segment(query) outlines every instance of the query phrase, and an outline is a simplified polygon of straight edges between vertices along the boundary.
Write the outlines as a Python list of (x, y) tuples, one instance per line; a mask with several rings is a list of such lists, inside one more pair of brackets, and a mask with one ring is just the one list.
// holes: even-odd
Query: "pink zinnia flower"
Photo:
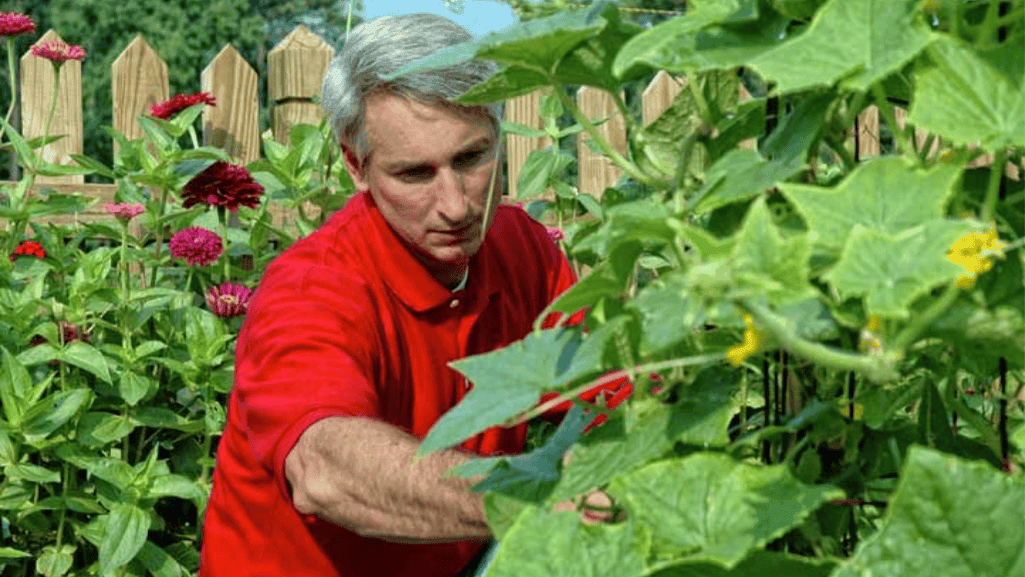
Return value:
[(564, 231), (556, 227), (546, 227), (546, 231), (549, 237), (553, 242), (557, 242), (564, 239), (565, 235)]
[(216, 261), (223, 252), (222, 240), (216, 233), (201, 227), (191, 227), (179, 231), (172, 236), (169, 242), (169, 249), (172, 257), (185, 259), (190, 266), (198, 265), (206, 266)]
[(259, 198), (264, 192), (264, 188), (254, 180), (245, 167), (218, 161), (191, 179), (182, 190), (183, 209), (202, 203), (211, 206), (224, 206), (235, 213), (240, 205), (256, 209), (259, 205)]
[(162, 119), (167, 120), (182, 111), (196, 104), (203, 103), (211, 106), (215, 106), (215, 99), (213, 95), (205, 92), (186, 95), (179, 94), (168, 100), (151, 106), (151, 116)]
[(14, 36), (22, 34), (35, 32), (36, 24), (26, 15), (14, 13), (0, 13), (0, 36)]
[(221, 317), (228, 318), (244, 315), (247, 311), (252, 292), (249, 288), (228, 282), (226, 282), (219, 286), (210, 288), (206, 294), (207, 303), (212, 312)]
[(145, 208), (142, 204), (122, 203), (105, 203), (105, 209), (108, 213), (113, 215), (120, 219), (127, 221), (144, 212)]
[(51, 41), (42, 44), (32, 46), (31, 51), (32, 55), (49, 60), (58, 66), (69, 60), (84, 60), (86, 53), (79, 45), (70, 45), (63, 42), (55, 41)]
[(19, 245), (9, 257), (9, 260), (13, 262), (17, 256), (33, 256), (37, 258), (45, 258), (46, 254), (41, 244), (35, 241), (25, 241), (19, 244)]

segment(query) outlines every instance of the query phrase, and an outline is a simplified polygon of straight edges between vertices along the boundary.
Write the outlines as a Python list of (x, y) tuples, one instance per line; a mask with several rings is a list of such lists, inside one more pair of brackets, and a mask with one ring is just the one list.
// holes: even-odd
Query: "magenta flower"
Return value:
[(223, 252), (223, 246), (221, 238), (215, 233), (202, 227), (191, 227), (179, 231), (172, 236), (169, 242), (169, 249), (172, 257), (185, 259), (190, 266), (198, 265), (206, 266), (216, 261)]
[(559, 228), (555, 227), (546, 227), (546, 231), (549, 237), (553, 242), (557, 242), (564, 239), (565, 235), (564, 231)]
[(14, 36), (34, 32), (36, 27), (35, 23), (26, 15), (14, 13), (0, 13), (0, 36)]
[(228, 282), (224, 282), (221, 286), (212, 287), (207, 291), (206, 296), (207, 303), (211, 311), (223, 318), (229, 318), (244, 315), (248, 308), (252, 292), (249, 288)]
[(105, 208), (106, 212), (119, 218), (128, 221), (137, 216), (145, 211), (145, 207), (141, 204), (123, 203), (106, 203)]
[(162, 119), (168, 120), (180, 112), (194, 105), (201, 103), (211, 106), (215, 106), (215, 99), (213, 95), (205, 92), (185, 95), (180, 94), (175, 96), (169, 100), (156, 104), (151, 107), (151, 116)]
[(259, 205), (259, 198), (264, 192), (264, 187), (255, 181), (245, 167), (218, 161), (191, 179), (182, 190), (183, 208), (189, 208), (197, 204), (206, 204), (210, 206), (224, 206), (234, 213), (240, 205), (256, 209)]
[(50, 41), (42, 44), (32, 46), (31, 51), (32, 55), (46, 59), (58, 66), (69, 60), (75, 60), (80, 61), (84, 59), (86, 55), (84, 49), (77, 45), (70, 45), (63, 42), (55, 41)]

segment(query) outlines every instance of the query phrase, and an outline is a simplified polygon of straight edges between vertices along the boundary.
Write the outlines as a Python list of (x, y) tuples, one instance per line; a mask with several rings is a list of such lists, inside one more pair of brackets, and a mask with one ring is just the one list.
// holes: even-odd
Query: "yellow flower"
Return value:
[(757, 352), (760, 347), (764, 344), (766, 334), (754, 327), (753, 318), (748, 314), (742, 314), (747, 325), (743, 337), (743, 343), (729, 348), (727, 352), (727, 360), (734, 366), (739, 366), (747, 358)]
[(985, 233), (976, 232), (968, 233), (956, 240), (947, 252), (947, 257), (952, 263), (961, 265), (967, 273), (956, 280), (956, 287), (963, 289), (969, 289), (973, 287), (977, 275), (989, 271), (993, 265), (991, 257), (995, 256), (1002, 258), (1005, 244), (1000, 241), (994, 225)]
[(868, 331), (875, 333), (879, 333), (882, 329), (882, 321), (880, 315), (871, 315), (868, 319), (864, 328), (867, 332)]

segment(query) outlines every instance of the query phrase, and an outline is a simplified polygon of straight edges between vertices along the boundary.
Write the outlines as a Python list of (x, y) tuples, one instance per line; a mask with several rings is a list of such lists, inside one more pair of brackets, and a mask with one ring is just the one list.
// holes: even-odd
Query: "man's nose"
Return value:
[(461, 226), (465, 223), (469, 207), (469, 203), (463, 174), (449, 167), (439, 170), (438, 206), (439, 212), (444, 219), (454, 226)]

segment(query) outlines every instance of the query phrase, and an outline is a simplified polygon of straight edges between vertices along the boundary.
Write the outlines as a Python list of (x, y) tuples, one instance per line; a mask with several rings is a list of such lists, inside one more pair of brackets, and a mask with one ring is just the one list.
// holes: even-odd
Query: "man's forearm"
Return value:
[(458, 478), (441, 478), (449, 469), (470, 459), (470, 455), (454, 450), (435, 453), (413, 462), (419, 443), (418, 439), (387, 423), (359, 417), (331, 417), (317, 422), (304, 432), (286, 460), (286, 476), (291, 484), (294, 504), (303, 514), (313, 514), (366, 536), (395, 542), (426, 543), (490, 538), (481, 496), (470, 491), (471, 481)]

